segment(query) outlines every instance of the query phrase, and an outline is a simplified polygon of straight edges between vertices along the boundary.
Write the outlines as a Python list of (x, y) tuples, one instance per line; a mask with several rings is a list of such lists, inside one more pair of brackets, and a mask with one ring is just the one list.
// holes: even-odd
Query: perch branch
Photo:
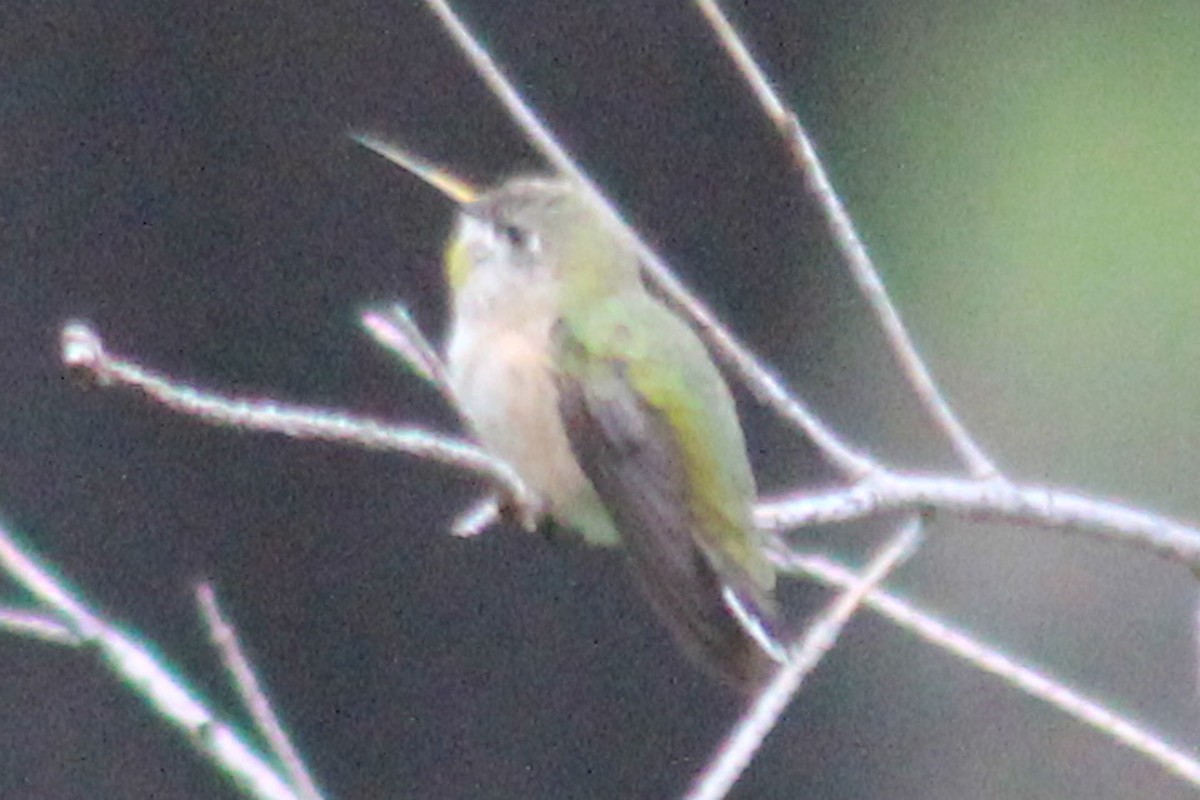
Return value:
[(508, 493), (513, 500), (522, 524), (532, 529), (536, 521), (536, 501), (510, 466), (472, 443), (411, 426), (395, 427), (375, 420), (317, 408), (290, 405), (268, 400), (250, 400), (209, 393), (164, 377), (106, 352), (98, 335), (84, 324), (75, 322), (64, 326), (62, 334), (62, 358), (68, 366), (89, 376), (102, 385), (113, 384), (139, 390), (158, 403), (183, 414), (215, 424), (265, 432), (279, 433), (289, 437), (343, 442), (370, 449), (404, 453), (446, 463), (484, 476)]
[(1156, 514), (1054, 488), (1022, 485), (1000, 480), (974, 480), (943, 476), (922, 476), (881, 471), (859, 484), (822, 493), (802, 492), (761, 502), (756, 510), (756, 522), (761, 528), (778, 531), (795, 529), (811, 525), (853, 521), (889, 512), (906, 510), (946, 512), (974, 521), (998, 521), (1061, 531), (1085, 533), (1101, 538), (1141, 548), (1194, 568), (1200, 568), (1200, 531)]

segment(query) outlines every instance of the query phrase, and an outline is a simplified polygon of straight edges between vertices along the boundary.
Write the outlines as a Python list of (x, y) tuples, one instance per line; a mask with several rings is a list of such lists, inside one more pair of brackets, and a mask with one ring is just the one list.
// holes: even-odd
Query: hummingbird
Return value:
[(751, 515), (757, 493), (742, 430), (729, 388), (696, 331), (645, 286), (634, 245), (606, 220), (572, 179), (551, 175), (519, 175), (483, 192), (439, 169), (373, 137), (353, 137), (438, 188), (457, 203), (457, 217), (445, 250), (444, 267), (451, 298), (451, 319), (445, 357), (452, 392), (482, 446), (510, 464), (540, 501), (539, 513), (594, 545), (623, 547), (637, 585), (686, 654), (733, 687), (751, 692), (786, 658), (773, 593), (775, 575)]

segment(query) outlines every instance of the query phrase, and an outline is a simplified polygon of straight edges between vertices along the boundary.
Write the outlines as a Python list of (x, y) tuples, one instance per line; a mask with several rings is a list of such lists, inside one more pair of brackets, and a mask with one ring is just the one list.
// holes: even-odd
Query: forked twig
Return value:
[(321, 800), (322, 795), (274, 711), (264, 692), (251, 664), (241, 649), (236, 633), (222, 613), (210, 583), (201, 583), (196, 590), (197, 602), (211, 639), (219, 654), (247, 711), (289, 778), (298, 795), (304, 800)]
[(445, 365), (436, 350), (420, 330), (403, 304), (393, 303), (385, 309), (365, 311), (360, 318), (361, 325), (378, 343), (393, 353), (439, 391), (450, 406), (457, 411), (460, 407), (452, 387)]
[(972, 476), (981, 480), (999, 476), (998, 469), (961, 423), (936, 385), (928, 367), (920, 356), (900, 317), (888, 296), (878, 272), (841, 199), (834, 189), (810, 139), (795, 113), (786, 107), (743, 41), (715, 0), (694, 0), (771, 121), (789, 146), (796, 166), (802, 174), (809, 189), (817, 199), (850, 272), (881, 325), (891, 350), (916, 394), (935, 423), (941, 429)]
[(854, 579), (841, 595), (809, 626), (804, 636), (790, 651), (788, 661), (759, 693), (726, 738), (686, 795), (684, 800), (721, 800), (735, 784), (808, 676), (834, 645), (841, 631), (862, 603), (865, 597), (914, 552), (920, 540), (921, 518), (915, 517), (906, 523), (871, 562), (861, 576)]
[[(445, 363), (402, 304), (394, 303), (385, 312), (372, 310), (364, 312), (360, 320), (363, 327), (374, 340), (421, 374), (439, 390), (445, 400), (455, 411), (464, 425), (469, 426), (469, 421), (453, 389)], [(487, 495), (460, 514), (451, 524), (450, 533), (457, 538), (470, 538), (480, 534), (502, 518), (501, 500), (495, 495)]]
[(263, 800), (302, 800), (268, 762), (230, 726), (216, 717), (182, 681), (147, 649), (103, 619), (17, 543), (14, 536), (0, 523), (0, 567), (47, 609), (60, 619), (75, 637), (99, 650), (109, 667), (144, 698), (158, 714), (184, 732), (195, 746), (207, 755), (250, 795)]

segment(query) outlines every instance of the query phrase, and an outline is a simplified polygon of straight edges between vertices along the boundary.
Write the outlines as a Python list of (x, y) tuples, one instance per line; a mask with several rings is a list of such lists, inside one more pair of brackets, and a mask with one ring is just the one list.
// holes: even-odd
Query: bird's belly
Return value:
[(560, 415), (557, 389), (545, 349), (517, 335), (497, 333), (479, 335), (458, 329), (452, 337), (448, 354), (448, 367), (452, 386), (469, 420), (484, 446), (508, 462), (546, 505), (546, 511), (600, 544), (614, 534), (607, 520), (598, 525), (593, 519), (600, 504), (570, 449)]

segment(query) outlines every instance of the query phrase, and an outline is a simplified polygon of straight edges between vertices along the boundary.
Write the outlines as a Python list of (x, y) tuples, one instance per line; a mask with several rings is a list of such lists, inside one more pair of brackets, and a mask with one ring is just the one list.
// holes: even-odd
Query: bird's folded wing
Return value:
[(680, 644), (690, 655), (728, 681), (745, 689), (755, 685), (771, 668), (773, 657), (768, 604), (748, 575), (724, 567), (719, 574), (694, 529), (698, 523), (684, 453), (676, 431), (661, 411), (641, 398), (621, 360), (588, 358), (575, 360), (576, 368), (558, 375), (560, 409), (570, 445), (583, 470), (613, 518), (641, 588)]

